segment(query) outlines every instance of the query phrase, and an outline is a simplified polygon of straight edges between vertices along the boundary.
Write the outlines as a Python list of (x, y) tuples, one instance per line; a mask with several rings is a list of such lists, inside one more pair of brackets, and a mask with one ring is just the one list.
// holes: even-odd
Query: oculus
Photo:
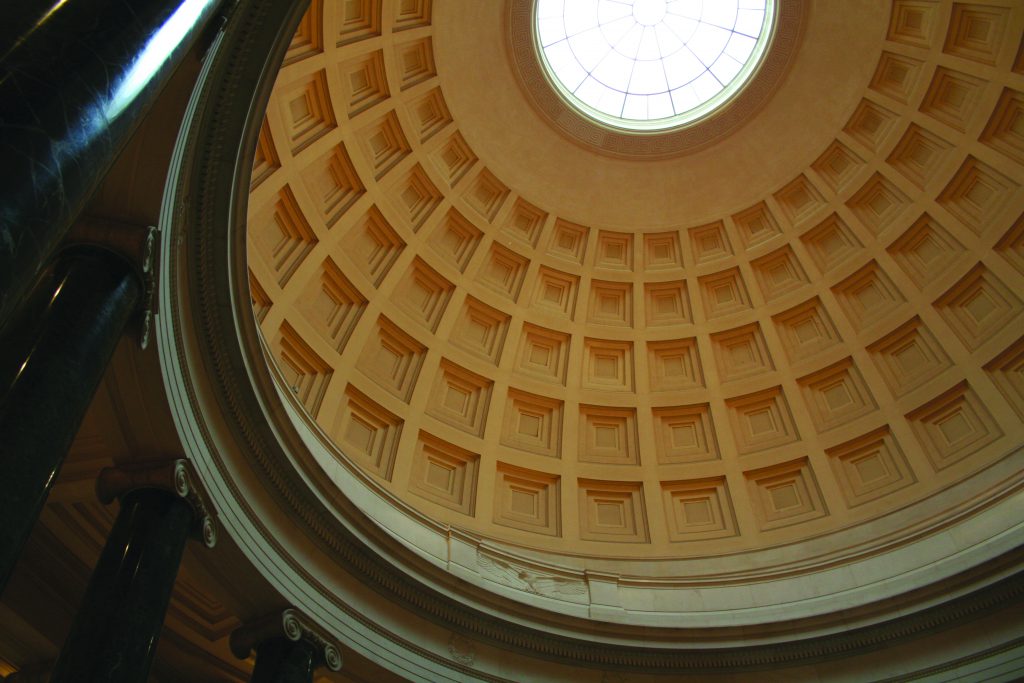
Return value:
[(534, 13), (534, 39), (546, 76), (556, 90), (570, 105), (592, 120), (609, 127), (637, 132), (670, 130), (701, 120), (728, 103), (756, 73), (769, 46), (775, 22), (775, 0), (537, 0)]

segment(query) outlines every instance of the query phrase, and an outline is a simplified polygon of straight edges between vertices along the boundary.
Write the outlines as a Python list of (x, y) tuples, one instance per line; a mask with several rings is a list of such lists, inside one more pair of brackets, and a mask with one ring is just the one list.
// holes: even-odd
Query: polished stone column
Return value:
[(222, 0), (10, 0), (0, 3), (0, 159), (0, 318), (2, 326), (31, 286), (161, 90), (213, 18)]
[(0, 592), (4, 587), (38, 516), (114, 350), (143, 295), (144, 286), (129, 262), (101, 248), (79, 247), (66, 252), (42, 275), (17, 315), (0, 330)]
[(281, 636), (264, 641), (256, 647), (256, 663), (250, 681), (252, 683), (312, 683), (313, 675), (316, 665), (316, 648), (305, 640), (293, 641)]
[(147, 679), (185, 545), (190, 536), (198, 536), (210, 548), (216, 543), (215, 527), (186, 460), (178, 460), (143, 468), (125, 469), (109, 468), (102, 471), (97, 483), (97, 493), (104, 503), (119, 497), (122, 506), (100, 557), (51, 678), (54, 683), (82, 682), (133, 683)]
[(322, 665), (334, 671), (341, 670), (342, 660), (338, 645), (327, 633), (299, 611), (293, 608), (275, 615), (246, 624), (233, 632), (230, 638), (230, 647), (237, 658), (246, 659), (255, 648), (257, 660), (249, 683), (312, 683), (314, 670)]

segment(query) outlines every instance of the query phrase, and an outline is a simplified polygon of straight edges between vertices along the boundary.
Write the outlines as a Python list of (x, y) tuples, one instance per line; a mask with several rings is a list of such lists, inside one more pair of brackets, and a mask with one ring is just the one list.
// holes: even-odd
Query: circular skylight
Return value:
[(641, 131), (661, 130), (686, 124), (704, 116), (728, 101), (755, 72), (770, 39), (775, 0), (536, 0), (536, 37), (545, 67), (557, 89), (574, 106), (588, 116), (610, 126)]

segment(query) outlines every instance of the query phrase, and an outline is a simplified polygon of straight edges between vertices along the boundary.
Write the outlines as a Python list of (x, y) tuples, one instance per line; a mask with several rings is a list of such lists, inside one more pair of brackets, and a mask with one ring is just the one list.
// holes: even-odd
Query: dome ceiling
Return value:
[[(710, 147), (669, 160), (631, 160), (601, 155), (563, 136), (535, 109), (517, 80), (508, 43), (508, 4), (495, 2), (314, 2), (278, 75), (256, 152), (249, 206), (249, 263), (253, 305), (279, 376), (344, 467), (358, 472), (395, 504), (498, 543), (585, 566), (610, 558), (663, 560), (736, 554), (858, 529), (915, 503), (930, 501), (932, 518), (944, 491), (983, 472), (1021, 444), (1024, 412), (1024, 220), (1024, 66), (1018, 52), (1024, 13), (1018, 5), (913, 2), (809, 4), (795, 58), (771, 96), (743, 125)], [(923, 514), (890, 525), (897, 537)]]

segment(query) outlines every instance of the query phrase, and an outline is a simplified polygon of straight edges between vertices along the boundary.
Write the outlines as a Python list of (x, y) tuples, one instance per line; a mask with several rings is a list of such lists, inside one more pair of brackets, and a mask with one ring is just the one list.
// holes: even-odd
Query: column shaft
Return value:
[(264, 641), (256, 647), (256, 661), (250, 683), (311, 683), (316, 665), (316, 648), (310, 643), (304, 640), (293, 641), (281, 636)]
[(141, 295), (141, 285), (127, 263), (102, 251), (84, 249), (63, 255), (40, 279), (15, 318), (0, 330), (0, 518), (0, 587), (2, 591), (40, 511), (95, 391)]
[(215, 13), (220, 0), (19, 0), (0, 3), (0, 138), (0, 254), (0, 325), (4, 324), (96, 188), (153, 102)]
[(186, 500), (171, 492), (158, 489), (137, 489), (121, 497), (121, 509), (97, 565), (51, 678), (52, 683), (133, 683), (147, 679), (185, 545), (195, 520), (195, 511)]

